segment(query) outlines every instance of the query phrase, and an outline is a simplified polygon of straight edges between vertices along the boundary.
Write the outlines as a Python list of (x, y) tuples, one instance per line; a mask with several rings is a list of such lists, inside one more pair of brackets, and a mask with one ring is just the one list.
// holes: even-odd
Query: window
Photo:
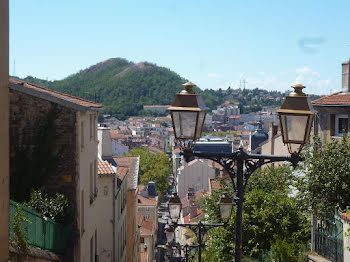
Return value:
[(94, 197), (97, 197), (97, 181), (96, 183), (97, 175), (97, 160), (94, 160), (94, 165), (93, 174), (94, 190)]
[(340, 114), (335, 116), (335, 136), (342, 136), (344, 131), (346, 135), (348, 132), (348, 115), (342, 114)]
[(94, 196), (93, 189), (94, 185), (93, 187), (93, 166), (91, 162), (90, 164), (90, 174), (89, 172), (90, 180), (90, 204), (92, 204)]
[(97, 229), (95, 229), (95, 261), (97, 261), (96, 257), (98, 256), (97, 249)]
[(144, 243), (144, 237), (140, 237), (140, 243)]
[(81, 193), (81, 233), (82, 235), (85, 231), (84, 226), (84, 190), (82, 190)]
[(81, 125), (81, 150), (85, 149), (84, 148), (84, 123), (82, 120)]
[(92, 114), (89, 115), (90, 125), (90, 139), (91, 141), (94, 135), (93, 134), (93, 119), (94, 121), (93, 116)]

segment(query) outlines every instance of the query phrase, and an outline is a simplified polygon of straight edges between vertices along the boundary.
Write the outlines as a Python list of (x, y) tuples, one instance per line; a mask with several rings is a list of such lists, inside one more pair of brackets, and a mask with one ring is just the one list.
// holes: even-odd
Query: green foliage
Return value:
[(33, 190), (30, 196), (29, 201), (23, 204), (39, 213), (59, 223), (67, 223), (69, 213), (68, 209), (69, 205), (68, 200), (63, 194), (56, 193), (54, 197), (50, 197), (45, 194), (43, 195), (40, 190)]
[[(291, 188), (294, 184), (294, 178), (289, 167), (284, 166), (275, 168), (266, 168), (256, 171), (251, 177), (246, 191), (243, 212), (243, 252), (245, 256), (262, 261), (267, 261), (267, 252), (275, 261), (290, 262), (298, 261), (299, 254), (308, 244), (310, 237), (309, 221), (306, 214), (300, 210), (298, 200), (292, 193)], [(233, 261), (234, 256), (235, 222), (235, 210), (233, 210), (232, 218), (229, 220), (227, 228), (219, 228), (210, 230), (210, 237), (205, 254), (209, 259), (205, 261)], [(208, 215), (209, 222), (216, 222), (220, 221), (218, 208), (216, 204), (222, 192), (226, 188), (222, 188), (221, 190), (212, 194), (212, 196), (204, 198), (201, 206)], [(227, 190), (232, 192), (231, 185), (228, 185)]]
[(16, 154), (11, 158), (10, 165), (11, 169), (10, 184), (10, 198), (20, 202), (26, 201), (29, 197), (32, 189), (39, 189), (55, 171), (57, 163), (59, 159), (60, 149), (57, 148), (56, 144), (58, 137), (56, 129), (57, 127), (55, 122), (60, 112), (56, 106), (52, 106), (45, 117), (36, 123), (37, 129), (33, 130), (33, 134), (25, 134), (21, 139), (13, 134), (10, 138), (10, 142), (15, 149)]
[(29, 250), (29, 240), (27, 234), (28, 230), (27, 223), (30, 223), (29, 222), (25, 216), (19, 204), (17, 204), (15, 213), (13, 219), (14, 240), (24, 254), (27, 254)]
[[(113, 58), (92, 66), (68, 77), (62, 80), (54, 81), (47, 81), (29, 76), (23, 80), (47, 87), (51, 89), (101, 103), (105, 106), (103, 113), (108, 113), (120, 119), (125, 119), (131, 116), (157, 116), (164, 115), (164, 113), (145, 111), (143, 109), (143, 105), (171, 105), (176, 94), (183, 89), (181, 85), (187, 81), (171, 70), (147, 62), (135, 64), (122, 58)], [(283, 96), (280, 92), (274, 91), (270, 92), (257, 88), (252, 90), (244, 89), (236, 89), (218, 90), (208, 89), (203, 91), (195, 87), (196, 92), (201, 92), (206, 105), (212, 110), (216, 108), (227, 100), (240, 103), (241, 113), (255, 112), (261, 110), (262, 106), (281, 106), (282, 99), (275, 99)], [(272, 99), (268, 99), (269, 95)]]
[(319, 213), (323, 213), (325, 209), (330, 214), (334, 213), (334, 209), (337, 208), (343, 210), (349, 205), (350, 179), (350, 145), (350, 138), (345, 136), (340, 139), (333, 139), (327, 144), (322, 144), (319, 138), (315, 137), (313, 147), (305, 153), (306, 161), (302, 167), (306, 175), (300, 176), (298, 186), (301, 198), (305, 207), (310, 207), (315, 211)]
[(166, 68), (157, 66), (148, 62), (136, 64), (120, 58), (114, 58), (97, 64), (59, 81), (45, 81), (33, 78), (27, 78), (23, 80), (27, 81), (36, 82), (51, 89), (101, 103), (105, 106), (103, 113), (108, 113), (120, 119), (124, 119), (130, 116), (143, 115), (160, 115), (157, 113), (147, 112), (143, 111), (143, 105), (152, 105), (156, 104), (163, 105), (168, 105), (172, 103), (176, 94), (184, 88), (180, 85), (187, 81), (177, 74)]
[(168, 156), (165, 155), (165, 153), (160, 153), (154, 154), (148, 151), (147, 147), (142, 147), (140, 148), (136, 148), (132, 149), (128, 155), (133, 156), (140, 156), (139, 181), (140, 184), (147, 185), (148, 182), (151, 181), (155, 182), (157, 190), (158, 195), (160, 195), (167, 190), (169, 185), (168, 176), (172, 171), (170, 162)]

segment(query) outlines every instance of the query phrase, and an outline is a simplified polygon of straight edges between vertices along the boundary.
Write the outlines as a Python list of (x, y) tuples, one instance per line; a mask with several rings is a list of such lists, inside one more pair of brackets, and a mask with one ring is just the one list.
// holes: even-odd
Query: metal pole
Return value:
[(235, 262), (241, 262), (242, 258), (242, 222), (243, 200), (243, 171), (244, 159), (241, 151), (238, 156), (236, 162), (237, 160), (237, 205), (236, 209), (235, 234)]

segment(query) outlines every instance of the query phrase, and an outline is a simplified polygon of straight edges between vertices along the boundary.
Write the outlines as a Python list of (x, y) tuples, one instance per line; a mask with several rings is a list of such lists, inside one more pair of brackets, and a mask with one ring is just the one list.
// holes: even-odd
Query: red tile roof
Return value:
[(338, 92), (327, 96), (325, 96), (313, 101), (312, 102), (313, 105), (350, 105), (350, 93), (346, 93)]
[(139, 157), (137, 156), (128, 156), (126, 157), (113, 157), (118, 166), (128, 167), (129, 168), (128, 183), (128, 189), (132, 189), (136, 190), (138, 181), (139, 163)]
[(128, 167), (118, 166), (117, 167), (117, 177), (121, 180), (123, 181), (125, 177), (128, 173), (129, 172), (129, 168)]
[(128, 137), (124, 134), (118, 133), (118, 130), (112, 130), (111, 128), (110, 133), (111, 139), (124, 139)]
[(15, 86), (11, 86), (11, 84), (24, 87), (28, 91), (33, 91), (32, 95), (37, 96), (34, 94), (43, 94), (69, 102), (76, 104), (80, 106), (86, 107), (90, 109), (100, 109), (104, 106), (101, 104), (99, 104), (77, 97), (62, 93), (39, 86), (38, 85), (19, 80), (11, 78), (9, 80), (10, 84), (10, 88), (12, 88)]
[(217, 180), (209, 178), (209, 190), (210, 194), (213, 190), (217, 190), (221, 188), (221, 186), (219, 182)]
[(108, 175), (113, 174), (115, 173), (113, 169), (111, 164), (109, 162), (105, 161), (103, 161), (99, 159), (98, 162), (98, 175)]
[(146, 197), (138, 194), (138, 206), (157, 206), (158, 198), (156, 197)]
[(140, 227), (141, 234), (139, 235), (144, 236), (149, 236), (154, 235), (155, 231), (155, 221), (150, 219), (145, 219), (141, 228)]
[(340, 213), (341, 218), (348, 223), (350, 223), (350, 214), (346, 213), (342, 213), (341, 215)]

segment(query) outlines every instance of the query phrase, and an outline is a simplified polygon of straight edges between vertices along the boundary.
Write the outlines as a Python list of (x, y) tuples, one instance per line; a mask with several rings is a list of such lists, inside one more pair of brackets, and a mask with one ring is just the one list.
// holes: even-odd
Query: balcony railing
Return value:
[[(28, 231), (25, 233), (28, 238), (30, 245), (34, 246), (60, 254), (64, 254), (65, 250), (67, 246), (67, 240), (69, 235), (71, 231), (71, 227), (65, 227), (65, 226), (45, 217), (29, 208), (20, 204), (19, 205), (27, 220), (27, 222), (22, 222), (22, 225), (27, 227)], [(11, 240), (14, 240), (14, 233), (13, 220), (16, 210), (17, 202), (10, 200), (10, 236)]]

